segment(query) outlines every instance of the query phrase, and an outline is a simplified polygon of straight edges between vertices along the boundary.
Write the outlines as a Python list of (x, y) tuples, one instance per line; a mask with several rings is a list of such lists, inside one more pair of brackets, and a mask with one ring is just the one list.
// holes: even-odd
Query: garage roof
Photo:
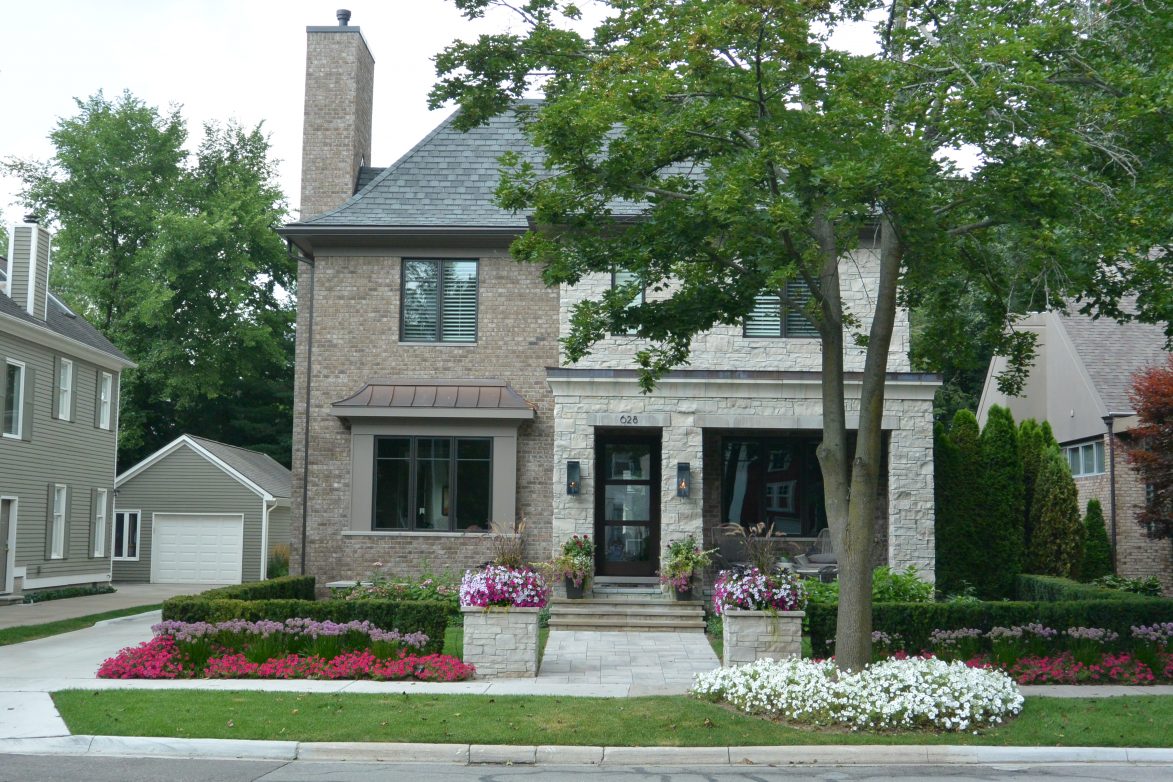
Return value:
[(183, 435), (174, 441), (119, 475), (115, 483), (116, 487), (145, 470), (179, 448), (185, 446), (200, 455), (238, 481), (267, 499), (288, 499), (291, 495), (291, 474), (289, 470), (265, 454), (203, 438)]

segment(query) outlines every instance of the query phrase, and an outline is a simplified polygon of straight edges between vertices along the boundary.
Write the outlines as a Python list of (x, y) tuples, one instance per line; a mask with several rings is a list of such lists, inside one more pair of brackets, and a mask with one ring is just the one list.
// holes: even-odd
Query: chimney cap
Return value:
[(27, 224), (39, 224), (39, 219), (37, 215), (33, 213), (29, 213), (24, 216), (24, 222)]
[(351, 11), (347, 9), (337, 9), (336, 16), (340, 26), (344, 27), (347, 26), (351, 17)]

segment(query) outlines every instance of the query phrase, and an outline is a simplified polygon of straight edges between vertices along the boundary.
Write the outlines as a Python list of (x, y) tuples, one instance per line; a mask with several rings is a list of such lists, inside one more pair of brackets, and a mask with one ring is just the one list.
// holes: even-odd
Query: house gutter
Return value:
[[(306, 551), (308, 520), (308, 493), (310, 422), (312, 377), (314, 309), (315, 279), (316, 266), (312, 255), (295, 254), (289, 253), (299, 263), (308, 264), (310, 272), (310, 291), (307, 314), (307, 355), (306, 386), (304, 403), (303, 422), (304, 431), (303, 440), (302, 493), (302, 518), (299, 559), (300, 563), (299, 575), (305, 575), (306, 565)], [(287, 237), (287, 248), (291, 249), (295, 242)], [(301, 292), (299, 288), (299, 306)]]
[(268, 577), (267, 569), (269, 550), (269, 545), (270, 512), (277, 506), (277, 502), (276, 498), (266, 497), (262, 499), (262, 518), (261, 545), (259, 573), (260, 580), (264, 582)]

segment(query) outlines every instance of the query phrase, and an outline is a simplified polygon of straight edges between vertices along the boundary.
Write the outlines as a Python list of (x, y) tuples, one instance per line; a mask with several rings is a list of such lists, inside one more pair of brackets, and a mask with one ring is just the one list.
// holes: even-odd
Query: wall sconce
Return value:
[(581, 479), (581, 469), (579, 461), (567, 461), (567, 476), (566, 491), (567, 495), (577, 495), (580, 493)]
[(676, 484), (676, 493), (677, 497), (688, 498), (691, 476), (689, 463), (678, 463), (677, 467)]

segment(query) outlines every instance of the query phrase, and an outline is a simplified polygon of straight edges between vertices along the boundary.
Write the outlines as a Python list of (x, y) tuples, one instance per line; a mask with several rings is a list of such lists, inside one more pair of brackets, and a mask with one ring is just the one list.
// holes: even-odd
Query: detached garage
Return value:
[(267, 455), (186, 434), (117, 477), (112, 541), (113, 581), (131, 582), (224, 584), (265, 579), (269, 554), (278, 546), (291, 543), (290, 508), (290, 471)]

